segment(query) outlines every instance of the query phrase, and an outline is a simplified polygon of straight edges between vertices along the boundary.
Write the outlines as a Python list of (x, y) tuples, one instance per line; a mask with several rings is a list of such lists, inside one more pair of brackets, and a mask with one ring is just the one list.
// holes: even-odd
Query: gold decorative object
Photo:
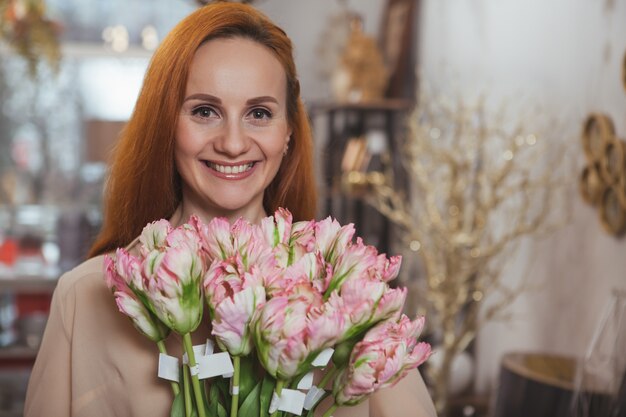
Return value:
[[(401, 228), (401, 238), (408, 249), (421, 255), (424, 272), (424, 287), (410, 296), (421, 298), (417, 305), (428, 305), (429, 327), (440, 344), (437, 348), (441, 364), (428, 370), (439, 415), (444, 415), (449, 394), (449, 380), (454, 358), (465, 350), (485, 323), (504, 314), (511, 302), (530, 285), (525, 280), (516, 288), (509, 288), (503, 284), (503, 270), (510, 255), (522, 237), (545, 235), (564, 225), (569, 217), (568, 185), (572, 185), (571, 174), (565, 165), (567, 150), (565, 141), (558, 142), (530, 129), (529, 120), (511, 120), (504, 107), (495, 114), (487, 113), (483, 101), (473, 105), (426, 93), (426, 87), (422, 86), (417, 108), (410, 118), (410, 133), (399, 153), (407, 170), (407, 194), (396, 186), (391, 171), (385, 173), (384, 181), (368, 184), (372, 189), (366, 200)], [(487, 306), (481, 302), (489, 295), (495, 296)]]
[(620, 236), (624, 233), (626, 225), (626, 212), (618, 197), (617, 192), (614, 187), (608, 187), (603, 194), (599, 208), (599, 212), (602, 225), (608, 233), (616, 236)]
[(593, 162), (601, 160), (604, 155), (604, 150), (605, 144), (611, 140), (615, 133), (614, 125), (609, 116), (602, 114), (590, 114), (585, 121), (582, 136), (583, 148), (588, 161)]
[(592, 113), (584, 120), (581, 137), (587, 163), (583, 169), (580, 176), (579, 190), (584, 201), (593, 206), (597, 206), (601, 224), (606, 231), (615, 236), (622, 236), (626, 230), (626, 142), (617, 137), (612, 119), (608, 115)]
[(582, 196), (585, 201), (595, 207), (599, 202), (606, 187), (599, 173), (599, 163), (586, 165), (581, 173), (579, 187)]
[(30, 74), (35, 77), (37, 70), (37, 66), (40, 60), (45, 60), (57, 72), (61, 57), (60, 47), (58, 38), (61, 31), (60, 24), (47, 18), (44, 0), (1, 0), (0, 5), (0, 38), (6, 41), (23, 57), (27, 60)]
[(374, 39), (363, 32), (362, 22), (360, 16), (354, 15), (350, 23), (351, 31), (339, 62), (339, 66), (335, 69), (332, 79), (333, 92), (337, 100), (341, 102), (365, 102), (374, 101), (383, 97), (388, 82), (388, 71), (385, 66), (383, 58)]
[(626, 143), (614, 137), (605, 143), (602, 158), (600, 161), (601, 174), (604, 181), (608, 184), (614, 184), (618, 182), (620, 177), (624, 174), (626, 160), (624, 155)]

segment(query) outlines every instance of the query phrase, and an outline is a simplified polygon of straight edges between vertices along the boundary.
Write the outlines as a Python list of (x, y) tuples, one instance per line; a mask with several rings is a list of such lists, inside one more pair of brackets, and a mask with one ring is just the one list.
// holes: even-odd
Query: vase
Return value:
[(616, 417), (626, 417), (626, 289), (616, 290), (612, 292), (611, 297), (605, 308), (598, 326), (585, 354), (578, 362), (574, 391), (571, 403), (571, 417), (593, 417), (597, 416)]

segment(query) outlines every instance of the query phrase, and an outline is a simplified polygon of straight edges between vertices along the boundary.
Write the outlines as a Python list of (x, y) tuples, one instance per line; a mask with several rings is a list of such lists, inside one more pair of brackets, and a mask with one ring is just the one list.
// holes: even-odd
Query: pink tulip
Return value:
[(402, 261), (402, 256), (394, 256), (387, 258), (385, 254), (380, 254), (377, 258), (377, 262), (375, 267), (371, 270), (371, 274), (375, 277), (380, 279), (385, 282), (389, 282), (397, 277), (399, 273)]
[(141, 302), (139, 294), (143, 296), (142, 288), (135, 286), (135, 282), (141, 283), (141, 278), (139, 261), (122, 249), (118, 249), (115, 257), (106, 255), (104, 259), (105, 280), (108, 288), (112, 291), (119, 311), (129, 317), (138, 330), (152, 341), (157, 342), (165, 339), (170, 330), (166, 327), (150, 312), (148, 307)]
[(315, 252), (315, 228), (316, 222), (312, 220), (310, 221), (302, 221), (293, 223), (291, 230), (291, 234), (289, 238), (289, 245), (292, 263), (296, 263), (305, 255)]
[(337, 259), (349, 245), (355, 232), (353, 224), (349, 224), (345, 226), (341, 226), (337, 221), (329, 217), (316, 223), (315, 228), (315, 241), (317, 249), (321, 252), (325, 259), (333, 265)]
[(261, 220), (260, 228), (265, 240), (272, 248), (281, 243), (287, 245), (291, 234), (292, 222), (292, 215), (287, 209), (280, 208), (272, 215)]
[(355, 405), (377, 390), (395, 385), (402, 378), (412, 369), (416, 368), (427, 359), (431, 352), (430, 344), (422, 342), (418, 343), (417, 339), (424, 325), (424, 318), (419, 318), (412, 322), (403, 314), (398, 321), (391, 320), (383, 322), (368, 331), (363, 340), (355, 345), (350, 356), (349, 364), (334, 381), (333, 392), (336, 405)]
[(270, 375), (281, 380), (288, 380), (302, 373), (310, 368), (310, 364), (320, 351), (331, 346), (339, 340), (340, 332), (343, 327), (343, 315), (328, 304), (322, 304), (321, 294), (314, 290), (311, 285), (303, 281), (293, 287), (292, 295), (276, 296), (271, 299), (256, 313), (252, 323), (253, 333), (259, 359)]
[(326, 293), (327, 297), (332, 291), (341, 287), (345, 281), (352, 280), (359, 280), (366, 279), (369, 274), (371, 269), (376, 267), (378, 263), (378, 255), (376, 249), (371, 246), (364, 245), (360, 237), (355, 244), (348, 245), (337, 258), (335, 263), (330, 262), (333, 266), (333, 275)]
[(207, 225), (199, 221), (194, 224), (202, 240), (204, 251), (206, 252), (209, 262), (215, 259), (225, 259), (235, 254), (231, 232), (231, 227), (227, 219), (219, 217), (215, 217)]
[(141, 254), (144, 256), (151, 251), (156, 250), (161, 250), (165, 247), (167, 235), (171, 232), (172, 228), (168, 220), (161, 219), (145, 226), (139, 238)]
[[(155, 247), (144, 255), (143, 268), (145, 290), (152, 310), (158, 318), (170, 328), (181, 334), (186, 334), (196, 329), (200, 322), (202, 315), (202, 302), (201, 281), (205, 268), (201, 252), (202, 244), (198, 235), (192, 226), (186, 224), (169, 231), (165, 237), (165, 242)], [(152, 246), (145, 246), (145, 252)]]
[(241, 267), (241, 262), (215, 261), (205, 275), (204, 286), (207, 303), (212, 313), (212, 332), (221, 348), (228, 351), (232, 356), (240, 356), (249, 354), (253, 347), (249, 326), (253, 313), (265, 303), (265, 290), (258, 268), (252, 267), (250, 272), (242, 272)]

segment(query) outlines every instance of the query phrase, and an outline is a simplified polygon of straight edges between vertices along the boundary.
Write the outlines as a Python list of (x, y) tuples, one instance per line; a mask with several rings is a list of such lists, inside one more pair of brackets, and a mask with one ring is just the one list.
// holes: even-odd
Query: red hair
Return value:
[(147, 70), (142, 88), (133, 113), (121, 135), (114, 153), (106, 188), (103, 227), (89, 253), (90, 257), (127, 245), (138, 235), (146, 224), (161, 218), (170, 218), (181, 201), (181, 179), (174, 164), (174, 144), (176, 123), (184, 98), (189, 69), (196, 50), (205, 42), (218, 38), (244, 37), (256, 41), (271, 50), (283, 66), (286, 74), (288, 121), (292, 130), (288, 151), (275, 178), (265, 191), (264, 209), (271, 214), (279, 207), (290, 209), (295, 221), (313, 218), (316, 212), (316, 192), (312, 160), (313, 152), (312, 135), (307, 115), (300, 97), (300, 88), (293, 58), (292, 44), (284, 31), (253, 7), (240, 4), (221, 2), (202, 7), (185, 18), (169, 33), (155, 53)]

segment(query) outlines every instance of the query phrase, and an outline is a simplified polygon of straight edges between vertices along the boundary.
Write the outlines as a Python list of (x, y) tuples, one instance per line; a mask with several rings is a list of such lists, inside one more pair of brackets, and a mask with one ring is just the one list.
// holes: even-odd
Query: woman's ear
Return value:
[(289, 144), (291, 140), (291, 131), (290, 129), (289, 134), (286, 138), (284, 147), (283, 151), (283, 155), (286, 155), (288, 150)]

